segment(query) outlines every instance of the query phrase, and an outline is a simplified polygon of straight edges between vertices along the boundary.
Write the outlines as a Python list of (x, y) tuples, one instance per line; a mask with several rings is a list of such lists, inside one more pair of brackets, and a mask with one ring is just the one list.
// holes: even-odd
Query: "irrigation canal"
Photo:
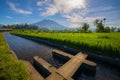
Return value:
[[(52, 52), (53, 48), (48, 46), (41, 43), (42, 44), (35, 42), (34, 42), (30, 40), (26, 39), (13, 35), (12, 35), (8, 33), (7, 34), (6, 32), (5, 37), (11, 49), (15, 52), (17, 57), (18, 57), (18, 59), (30, 61), (32, 64), (33, 57), (35, 56), (39, 56), (51, 64), (56, 67), (60, 67), (63, 63), (58, 60), (53, 58), (52, 56)], [(120, 80), (120, 75), (118, 71), (117, 70), (105, 65), (97, 64), (98, 65), (97, 67), (96, 76), (96, 80)], [(82, 76), (86, 79), (83, 80), (90, 80), (90, 78), (86, 78), (88, 77), (84, 75)]]

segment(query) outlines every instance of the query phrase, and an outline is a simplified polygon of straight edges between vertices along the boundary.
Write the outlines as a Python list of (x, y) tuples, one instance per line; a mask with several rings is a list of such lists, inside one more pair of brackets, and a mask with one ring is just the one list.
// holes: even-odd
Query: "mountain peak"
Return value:
[(49, 19), (43, 19), (45, 20), (41, 20), (44, 21), (54, 21)]
[(59, 30), (68, 29), (66, 27), (52, 20), (46, 19), (43, 20), (35, 23), (33, 24), (36, 25), (40, 28), (46, 28), (50, 30)]
[(39, 22), (47, 22), (58, 23), (54, 21), (53, 20), (45, 19)]

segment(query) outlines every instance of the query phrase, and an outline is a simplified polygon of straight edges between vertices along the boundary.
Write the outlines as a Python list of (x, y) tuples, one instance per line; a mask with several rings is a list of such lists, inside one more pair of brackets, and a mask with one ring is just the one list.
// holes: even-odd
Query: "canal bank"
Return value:
[(28, 61), (32, 63), (34, 55), (35, 56), (40, 56), (41, 57), (49, 63), (57, 67), (59, 67), (59, 64), (57, 60), (54, 60), (54, 58), (52, 58), (52, 49), (54, 48), (45, 45), (43, 44), (39, 44), (35, 42), (22, 38), (14, 35), (8, 34), (5, 35), (5, 36), (9, 45), (11, 48), (15, 53), (18, 58), (19, 59)]
[(25, 66), (22, 61), (15, 59), (12, 54), (13, 54), (10, 50), (8, 46), (5, 41), (4, 34), (5, 33), (0, 33), (0, 80), (20, 80), (18, 79), (25, 80), (31, 80), (31, 78)]
[[(27, 39), (28, 39), (36, 42), (41, 44), (41, 43), (49, 46), (63, 51), (69, 53), (73, 55), (75, 55), (79, 52), (85, 53), (87, 52), (83, 52), (79, 50), (67, 47), (68, 46), (53, 43), (49, 41), (41, 39), (36, 37), (26, 36), (27, 35), (13, 34)], [(101, 64), (101, 62), (105, 64), (109, 65), (118, 69), (119, 71), (120, 69), (119, 70), (120, 66), (120, 59), (115, 59), (108, 57), (98, 55), (90, 53), (86, 53), (89, 55), (87, 59), (91, 60), (97, 63), (100, 62)]]
[[(100, 63), (97, 68), (96, 76), (97, 80), (106, 80), (107, 78), (108, 80), (119, 80), (119, 75), (118, 72), (112, 68), (109, 68), (109, 67), (104, 67), (104, 65), (103, 66)], [(20, 42), (20, 40), (18, 38), (20, 38), (20, 37), (17, 37), (17, 36), (11, 35), (9, 34), (7, 37), (9, 37), (9, 39), (11, 39), (10, 41), (8, 41), (8, 43), (12, 41), (14, 42), (14, 46), (16, 46), (17, 45), (17, 48), (22, 48), (22, 49), (18, 49), (18, 52), (22, 52), (22, 51), (25, 51), (26, 53), (22, 53), (22, 55), (24, 55), (24, 59), (29, 57), (29, 56), (32, 56), (28, 53), (31, 52), (32, 49), (37, 48), (38, 49), (36, 52), (37, 52), (38, 50), (42, 50), (42, 48), (37, 48), (38, 47), (33, 45), (33, 43), (32, 43), (32, 46), (35, 46), (31, 48), (31, 47), (30, 48), (28, 44), (26, 44), (26, 41), (24, 42), (24, 41)], [(46, 52), (45, 53), (42, 53), (40, 52), (38, 53), (38, 55), (43, 55), (46, 54), (46, 56), (43, 56), (43, 57), (42, 56), (39, 56), (42, 57), (43, 59), (46, 59), (47, 62), (50, 62), (49, 60), (50, 60), (50, 56), (49, 55), (52, 55), (52, 52), (51, 52), (52, 50), (50, 51), (50, 53), (46, 54)], [(30, 41), (30, 45), (32, 41), (35, 41), (34, 43), (36, 44), (36, 42), (39, 42), (39, 43), (37, 43), (38, 45), (43, 45), (43, 43), (41, 44), (41, 42), (39, 42), (38, 38), (37, 41), (35, 41), (35, 39), (34, 38), (30, 38), (30, 39), (34, 39), (34, 40), (30, 41), (30, 40), (27, 40), (28, 43)], [(58, 65), (63, 65), (59, 63), (57, 60), (54, 60), (54, 62), (51, 62), (52, 65), (53, 65), (52, 63), (55, 63), (56, 64), (58, 62), (57, 67)], [(29, 49), (23, 48), (23, 46), (25, 47), (26, 45), (28, 45), (27, 47)], [(21, 38), (23, 40), (23, 39), (26, 40), (27, 39)], [(21, 59), (23, 59), (23, 57), (21, 56)], [(53, 47), (49, 47), (53, 49)], [(37, 54), (33, 52), (33, 54)], [(19, 45), (16, 44), (19, 43)], [(46, 58), (48, 57), (49, 59)], [(13, 44), (11, 44), (13, 46)], [(46, 45), (44, 45), (45, 47)], [(46, 50), (44, 50), (45, 52)], [(27, 53), (26, 51), (28, 51)], [(26, 55), (27, 57), (25, 57)], [(109, 76), (111, 76), (110, 78)], [(23, 45), (23, 44), (25, 44)], [(25, 54), (27, 54), (25, 55)], [(46, 57), (46, 56), (48, 56)], [(14, 36), (14, 37), (13, 36)], [(10, 37), (11, 37), (11, 38)], [(15, 40), (15, 41), (14, 40)], [(25, 45), (25, 46), (24, 45)], [(48, 46), (47, 46), (48, 47)], [(29, 47), (29, 48), (28, 47)], [(17, 53), (16, 53), (17, 54)], [(18, 53), (19, 54), (19, 53)], [(20, 53), (21, 54), (21, 53)], [(48, 55), (49, 54), (49, 55)], [(48, 60), (48, 61), (47, 61)], [(52, 60), (53, 61), (53, 60)], [(111, 79), (110, 79), (111, 78)]]

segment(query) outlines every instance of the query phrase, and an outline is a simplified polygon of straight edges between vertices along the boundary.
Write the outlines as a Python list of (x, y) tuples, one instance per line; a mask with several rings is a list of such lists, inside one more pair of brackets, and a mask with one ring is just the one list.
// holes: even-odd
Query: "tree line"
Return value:
[[(62, 30), (50, 30), (46, 28), (38, 28), (38, 26), (25, 23), (26, 24), (17, 24), (9, 25), (5, 25), (1, 28), (13, 29), (14, 31), (14, 29), (21, 30), (37, 30), (45, 32), (89, 32), (87, 33), (93, 32), (89, 29), (90, 27), (91, 26), (87, 23), (83, 23), (81, 27), (77, 28), (76, 27), (76, 31), (75, 29), (73, 30), (66, 30), (68, 29)], [(105, 24), (106, 18), (102, 19), (104, 20), (97, 19), (93, 21), (95, 22), (93, 22), (96, 30), (96, 32), (120, 32), (120, 28), (106, 26), (105, 28)]]
[(38, 28), (39, 27), (35, 25), (31, 25), (26, 23), (24, 24), (19, 24), (9, 25), (5, 25), (1, 28), (13, 29), (14, 31), (14, 29), (25, 30), (37, 30)]
[[(102, 20), (97, 19), (93, 21), (95, 22), (93, 22), (96, 29), (96, 32), (120, 32), (120, 28), (112, 27), (108, 27), (110, 26), (105, 27), (105, 24), (106, 18), (105, 18)], [(88, 25), (90, 24), (84, 23), (83, 23), (82, 27), (77, 28), (78, 31), (85, 32), (90, 32), (92, 31), (88, 30), (90, 26)]]

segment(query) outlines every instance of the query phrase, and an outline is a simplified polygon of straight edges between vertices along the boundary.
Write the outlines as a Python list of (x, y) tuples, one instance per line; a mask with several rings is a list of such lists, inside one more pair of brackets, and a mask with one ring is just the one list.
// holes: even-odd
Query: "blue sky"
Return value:
[(68, 27), (79, 27), (82, 23), (86, 22), (90, 24), (91, 27), (93, 27), (93, 21), (96, 19), (101, 19), (106, 18), (106, 26), (116, 27), (120, 27), (120, 0), (0, 0), (0, 24), (10, 24), (32, 23), (37, 22), (44, 19), (48, 19), (53, 20), (59, 23)]

